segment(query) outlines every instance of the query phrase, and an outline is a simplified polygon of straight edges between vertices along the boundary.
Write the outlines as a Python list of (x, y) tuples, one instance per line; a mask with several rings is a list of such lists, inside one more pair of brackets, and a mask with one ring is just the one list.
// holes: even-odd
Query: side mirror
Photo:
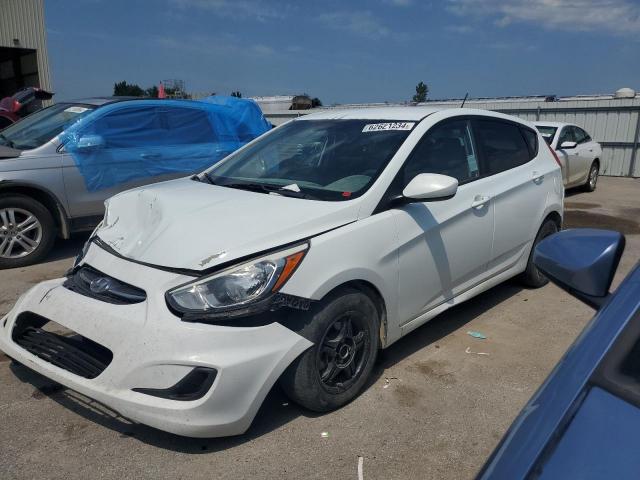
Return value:
[(575, 297), (596, 309), (600, 308), (605, 302), (610, 294), (609, 289), (625, 246), (625, 237), (618, 232), (598, 229), (571, 229), (557, 233), (542, 240), (535, 249), (533, 260), (537, 268), (553, 282)]
[(452, 177), (445, 175), (430, 173), (422, 173), (413, 178), (404, 189), (402, 193), (405, 198), (413, 200), (441, 200), (449, 198), (456, 194), (458, 185), (458, 180)]
[(103, 137), (99, 135), (91, 134), (89, 135), (84, 135), (79, 138), (75, 146), (76, 150), (87, 150), (98, 149), (104, 147), (105, 141)]
[(570, 141), (565, 141), (560, 145), (560, 149), (572, 149), (576, 148), (577, 144), (576, 142)]

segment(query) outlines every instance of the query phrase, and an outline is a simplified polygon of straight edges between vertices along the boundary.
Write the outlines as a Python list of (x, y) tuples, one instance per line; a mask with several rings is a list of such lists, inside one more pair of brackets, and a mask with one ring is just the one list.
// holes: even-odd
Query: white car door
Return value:
[(488, 188), (492, 193), (495, 215), (495, 227), (491, 260), (488, 269), (488, 275), (497, 275), (515, 266), (527, 253), (531, 242), (536, 236), (545, 207), (549, 189), (553, 187), (553, 180), (548, 175), (554, 166), (541, 156), (537, 156), (538, 149), (547, 147), (542, 143), (538, 145), (538, 133), (527, 127), (504, 120), (483, 120), (476, 120), (473, 125), (481, 157), (489, 175), (487, 179), (490, 183)]
[(580, 181), (583, 168), (582, 166), (583, 162), (580, 156), (581, 154), (581, 149), (577, 146), (574, 148), (562, 148), (562, 144), (565, 142), (576, 142), (574, 126), (567, 125), (563, 127), (559, 135), (557, 143), (556, 152), (565, 165), (566, 186), (574, 186)]
[(410, 203), (395, 210), (395, 217), (399, 238), (399, 268), (398, 291), (399, 319), (405, 324), (479, 283), (486, 277), (487, 262), (490, 256), (493, 236), (493, 206), (490, 187), (490, 179), (482, 178), (468, 120), (453, 119), (439, 124), (428, 130), (407, 160), (400, 174), (402, 188), (419, 173), (439, 173), (457, 178), (460, 184), (457, 193), (451, 199)]
[(575, 182), (581, 184), (585, 183), (587, 180), (591, 166), (597, 155), (596, 147), (588, 134), (581, 128), (574, 126), (573, 128), (575, 140), (577, 144), (576, 149), (576, 154), (574, 157)]

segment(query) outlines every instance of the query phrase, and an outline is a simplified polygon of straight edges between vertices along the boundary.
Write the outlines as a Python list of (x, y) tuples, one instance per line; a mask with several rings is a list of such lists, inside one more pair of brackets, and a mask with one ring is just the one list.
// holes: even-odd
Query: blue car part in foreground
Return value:
[(478, 479), (605, 479), (640, 479), (640, 459), (637, 442), (640, 425), (640, 261), (612, 294), (608, 292), (625, 244), (624, 236), (616, 232), (593, 229), (564, 230), (540, 242), (535, 252), (534, 262), (541, 271), (561, 288), (598, 310), (594, 317), (567, 352), (544, 383), (520, 413), (478, 475)]

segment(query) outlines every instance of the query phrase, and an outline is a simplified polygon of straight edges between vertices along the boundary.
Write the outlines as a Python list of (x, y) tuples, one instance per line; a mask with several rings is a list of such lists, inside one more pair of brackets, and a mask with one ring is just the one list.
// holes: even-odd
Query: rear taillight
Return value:
[(554, 149), (548, 144), (545, 142), (547, 145), (555, 160), (558, 165), (562, 168), (562, 164)]

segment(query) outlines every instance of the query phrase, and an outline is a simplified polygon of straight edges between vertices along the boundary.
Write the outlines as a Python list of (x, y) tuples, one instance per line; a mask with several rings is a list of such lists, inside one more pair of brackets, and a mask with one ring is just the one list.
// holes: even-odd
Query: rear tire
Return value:
[(330, 294), (296, 323), (298, 333), (315, 344), (301, 355), (289, 366), (280, 379), (281, 386), (291, 400), (310, 410), (324, 412), (339, 408), (351, 401), (359, 394), (370, 376), (379, 348), (379, 330), (380, 320), (378, 310), (370, 297), (355, 289), (349, 288)]
[(51, 249), (56, 238), (57, 230), (53, 217), (47, 208), (39, 202), (27, 196), (13, 194), (15, 195), (0, 196), (0, 269), (21, 267), (34, 264), (44, 259)]
[(582, 187), (584, 191), (589, 192), (593, 192), (596, 188), (598, 178), (599, 174), (599, 164), (596, 160), (591, 165), (588, 177), (586, 182)]
[(558, 227), (555, 221), (547, 219), (540, 228), (533, 244), (528, 260), (526, 270), (521, 274), (520, 279), (521, 283), (530, 288), (539, 288), (547, 284), (549, 280), (538, 269), (533, 262), (533, 257), (535, 248), (540, 241), (553, 234), (558, 232)]

